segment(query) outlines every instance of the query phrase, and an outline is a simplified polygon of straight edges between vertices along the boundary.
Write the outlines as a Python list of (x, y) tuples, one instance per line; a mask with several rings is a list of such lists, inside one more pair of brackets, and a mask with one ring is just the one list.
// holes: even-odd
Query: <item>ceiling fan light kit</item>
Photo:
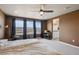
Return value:
[(43, 11), (40, 11), (40, 12), (41, 17), (44, 13)]
[(45, 5), (41, 5), (40, 11), (39, 11), (41, 16), (45, 13), (50, 13), (54, 11), (52, 10), (44, 10)]

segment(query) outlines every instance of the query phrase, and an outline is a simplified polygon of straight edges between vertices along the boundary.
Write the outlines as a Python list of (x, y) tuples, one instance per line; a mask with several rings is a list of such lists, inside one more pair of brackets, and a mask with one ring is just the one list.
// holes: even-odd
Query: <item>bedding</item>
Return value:
[(27, 40), (22, 40), (10, 41), (6, 43), (8, 43), (5, 48), (4, 46), (3, 49), (0, 49), (0, 55), (59, 55), (59, 53), (51, 50), (46, 47), (46, 42), (45, 45), (42, 41), (41, 43), (41, 40), (37, 39), (31, 39)]
[(0, 47), (0, 55), (79, 55), (79, 47), (68, 44), (60, 41), (53, 40), (49, 40), (41, 38), (39, 39), (40, 38), (36, 39), (28, 39), (22, 40), (24, 39), (20, 40), (10, 41), (5, 41), (5, 43), (2, 43), (2, 47)]
[(0, 50), (2, 46), (3, 47), (4, 46), (5, 47), (8, 41), (8, 39), (0, 39)]

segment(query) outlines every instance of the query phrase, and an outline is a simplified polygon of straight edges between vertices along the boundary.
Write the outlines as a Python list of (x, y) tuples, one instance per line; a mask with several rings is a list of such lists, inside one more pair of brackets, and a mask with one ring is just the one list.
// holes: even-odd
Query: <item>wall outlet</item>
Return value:
[(75, 40), (72, 40), (72, 42), (75, 42)]

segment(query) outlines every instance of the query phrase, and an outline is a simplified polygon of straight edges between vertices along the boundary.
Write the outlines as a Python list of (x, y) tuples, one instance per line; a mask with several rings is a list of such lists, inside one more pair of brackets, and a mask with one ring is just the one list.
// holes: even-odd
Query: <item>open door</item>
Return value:
[(53, 39), (55, 40), (59, 40), (59, 18), (55, 18), (54, 20), (53, 18)]

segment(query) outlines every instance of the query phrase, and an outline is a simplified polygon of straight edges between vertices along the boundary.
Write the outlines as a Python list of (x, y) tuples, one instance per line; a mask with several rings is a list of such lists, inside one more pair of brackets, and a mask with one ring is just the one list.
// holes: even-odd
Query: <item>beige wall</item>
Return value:
[(0, 30), (0, 38), (4, 38), (4, 18), (5, 18), (4, 14), (0, 11), (0, 27), (1, 25)]
[(6, 39), (10, 39), (11, 38), (11, 34), (12, 22), (12, 18), (7, 16), (5, 16), (6, 20), (5, 18), (5, 26), (8, 26), (8, 28), (5, 28), (5, 32), (4, 37)]
[(47, 23), (47, 31), (48, 29), (51, 33), (53, 30), (53, 25), (52, 27), (53, 23), (53, 20), (49, 20)]
[[(58, 17), (55, 18), (59, 18), (59, 40), (64, 42), (67, 43), (74, 45), (79, 46), (79, 10), (78, 10), (76, 11), (75, 11), (68, 13), (64, 15), (62, 15)], [(48, 21), (48, 24), (47, 29), (48, 27), (49, 31), (51, 26), (49, 26), (50, 24), (49, 23), (51, 23), (49, 19)], [(50, 20), (56, 19), (54, 18)], [(52, 26), (53, 28), (53, 25)], [(53, 33), (54, 35), (54, 32)]]
[(59, 36), (60, 34), (60, 40), (64, 42), (78, 46), (79, 46), (79, 10), (77, 11), (75, 11), (64, 15), (60, 16), (59, 27), (60, 25), (60, 31)]

